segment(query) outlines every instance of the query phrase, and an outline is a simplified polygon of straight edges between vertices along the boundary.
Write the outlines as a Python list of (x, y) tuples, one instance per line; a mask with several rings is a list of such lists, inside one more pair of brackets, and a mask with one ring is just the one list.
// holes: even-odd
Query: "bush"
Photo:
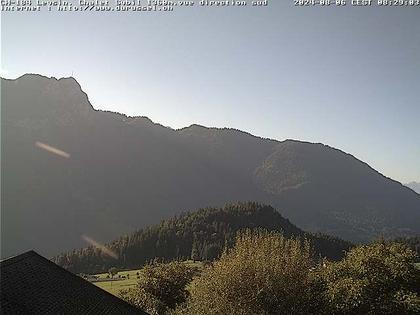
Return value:
[(420, 299), (419, 294), (420, 286), (419, 275), (420, 271), (415, 268), (416, 254), (404, 245), (396, 243), (387, 243), (380, 241), (370, 245), (360, 246), (351, 250), (341, 262), (329, 263), (318, 272), (325, 289), (325, 298), (329, 303), (333, 314), (379, 314), (383, 315), (390, 314), (420, 314)]
[(309, 314), (314, 307), (320, 309), (318, 300), (312, 289), (310, 270), (312, 263), (309, 243), (305, 241), (284, 238), (280, 233), (272, 232), (247, 230), (237, 236), (235, 246), (229, 251), (222, 254), (221, 258), (210, 267), (192, 284), (191, 296), (186, 304), (176, 310), (176, 314), (205, 315), (221, 315), (230, 314), (234, 315), (279, 314)]
[(112, 278), (116, 275), (118, 274), (118, 269), (116, 267), (112, 267), (110, 268), (109, 268), (108, 272), (109, 274)]
[(196, 270), (180, 262), (172, 262), (170, 263), (163, 263), (151, 264), (144, 267), (141, 278), (136, 287), (131, 289), (120, 291), (120, 297), (130, 303), (148, 312), (152, 315), (156, 314), (164, 314), (169, 310), (174, 309), (177, 305), (186, 301), (188, 294), (186, 287), (191, 281), (195, 271)]

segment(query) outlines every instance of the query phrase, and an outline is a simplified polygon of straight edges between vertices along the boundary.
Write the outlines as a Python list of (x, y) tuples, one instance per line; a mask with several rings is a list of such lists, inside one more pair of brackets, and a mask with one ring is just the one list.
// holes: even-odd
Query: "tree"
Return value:
[(386, 243), (382, 240), (370, 245), (360, 246), (351, 250), (341, 262), (328, 263), (325, 268), (320, 268), (319, 273), (320, 279), (324, 286), (325, 297), (331, 308), (331, 313), (338, 314), (376, 314), (380, 315), (415, 314), (420, 314), (420, 271), (415, 268), (416, 254), (405, 245), (397, 243)]
[(144, 267), (141, 279), (135, 288), (124, 290), (120, 292), (120, 297), (130, 303), (148, 312), (153, 315), (159, 315), (164, 314), (173, 309), (178, 305), (186, 301), (189, 294), (186, 287), (191, 281), (196, 269), (179, 262), (164, 263), (151, 264)]
[(193, 283), (190, 297), (186, 304), (177, 309), (177, 314), (212, 315), (219, 315), (230, 314), (235, 315), (268, 314), (310, 314), (315, 306), (319, 309), (316, 296), (312, 290), (310, 273), (309, 271), (312, 264), (309, 244), (306, 240), (287, 239), (280, 233), (259, 230), (255, 231), (248, 230), (237, 235), (235, 246), (230, 250), (223, 253), (219, 261), (217, 261)]
[(195, 240), (192, 245), (191, 255), (191, 259), (195, 262), (195, 261), (200, 259), (199, 251), (198, 248), (197, 243)]
[(118, 269), (116, 267), (113, 267), (109, 268), (108, 272), (112, 279), (118, 272)]
[(215, 244), (211, 244), (204, 247), (204, 259), (208, 261), (212, 261), (218, 258), (219, 254), (221, 251), (221, 247)]

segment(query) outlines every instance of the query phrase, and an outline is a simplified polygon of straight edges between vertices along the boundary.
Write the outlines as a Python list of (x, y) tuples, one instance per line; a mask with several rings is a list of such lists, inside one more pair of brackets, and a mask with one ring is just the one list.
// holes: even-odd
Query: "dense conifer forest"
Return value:
[(196, 260), (212, 261), (220, 256), (225, 247), (231, 246), (238, 231), (248, 228), (261, 228), (270, 231), (282, 232), (285, 237), (306, 238), (311, 242), (317, 257), (326, 257), (333, 260), (341, 259), (346, 251), (351, 247), (350, 243), (327, 235), (306, 233), (294, 225), (271, 206), (261, 204), (253, 202), (228, 204), (221, 208), (206, 208), (190, 213), (185, 213), (167, 220), (163, 220), (160, 224), (148, 227), (126, 236), (121, 237), (107, 246), (118, 255), (117, 259), (111, 257), (93, 246), (65, 253), (53, 258), (54, 262), (75, 273), (94, 273), (105, 271), (114, 266), (123, 269), (130, 269), (138, 267), (153, 260), (165, 261), (191, 259)]

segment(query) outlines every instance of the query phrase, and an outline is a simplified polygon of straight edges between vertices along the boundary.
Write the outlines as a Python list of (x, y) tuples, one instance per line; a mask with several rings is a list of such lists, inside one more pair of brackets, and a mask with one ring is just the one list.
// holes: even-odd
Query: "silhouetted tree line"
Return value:
[(350, 243), (327, 235), (306, 233), (298, 228), (283, 217), (273, 207), (252, 202), (228, 204), (221, 208), (206, 208), (190, 213), (184, 213), (171, 219), (163, 220), (160, 224), (139, 230), (129, 235), (123, 236), (107, 246), (119, 256), (117, 260), (107, 255), (98, 248), (90, 247), (71, 251), (52, 258), (54, 262), (75, 273), (96, 273), (105, 271), (114, 265), (120, 269), (130, 269), (137, 268), (153, 260), (167, 261), (191, 259), (205, 261), (212, 261), (219, 258), (224, 248), (232, 246), (237, 232), (247, 228), (261, 228), (271, 231), (281, 231), (285, 237), (299, 237), (308, 239), (311, 243), (317, 257), (326, 257), (332, 260), (341, 259), (346, 251), (351, 247)]

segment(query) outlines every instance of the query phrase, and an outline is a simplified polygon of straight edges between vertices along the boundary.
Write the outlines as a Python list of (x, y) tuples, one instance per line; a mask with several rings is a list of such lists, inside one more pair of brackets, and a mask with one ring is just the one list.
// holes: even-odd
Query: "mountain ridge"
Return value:
[(48, 76), (34, 73), (26, 73), (14, 79), (0, 78), (1, 80), (12, 81), (16, 81), (27, 78), (36, 77), (47, 80), (54, 80), (58, 82), (63, 81), (73, 81), (80, 91), (85, 95), (90, 108), (96, 112), (100, 112), (114, 114), (121, 116), (125, 119), (133, 121), (140, 120), (145, 120), (155, 126), (164, 128), (176, 132), (185, 132), (197, 128), (208, 132), (213, 131), (222, 132), (226, 131), (248, 136), (258, 139), (275, 142), (275, 143), (294, 142), (306, 144), (321, 145), (325, 147), (350, 156), (360, 162), (365, 164), (374, 171), (390, 180), (407, 187), (407, 185), (414, 184), (420, 184), (414, 181), (406, 184), (404, 184), (399, 181), (387, 176), (373, 168), (371, 165), (361, 160), (354, 155), (345, 151), (320, 142), (313, 142), (288, 138), (283, 140), (279, 140), (268, 137), (259, 136), (236, 128), (224, 127), (210, 127), (194, 123), (188, 126), (177, 128), (176, 129), (169, 126), (166, 126), (154, 121), (146, 116), (141, 116), (137, 115), (133, 116), (120, 112), (110, 111), (112, 110), (97, 109), (92, 105), (86, 92), (83, 91), (82, 87), (75, 77), (71, 76), (67, 77), (57, 78), (53, 76), (49, 77)]
[[(390, 237), (420, 234), (420, 197), (411, 190), (384, 176), (365, 163), (345, 152), (326, 145), (294, 140), (280, 141), (258, 137), (235, 129), (202, 127), (195, 125), (177, 130), (163, 126), (141, 116), (132, 117), (119, 113), (94, 109), (87, 95), (74, 78), (59, 80), (42, 76), (25, 75), (15, 80), (2, 80), (2, 144), (4, 177), (3, 220), (2, 255), (9, 255), (27, 248), (35, 248), (46, 256), (83, 245), (82, 235), (90, 235), (104, 243), (119, 235), (157, 222), (187, 209), (203, 208), (209, 205), (220, 206), (228, 202), (250, 200), (271, 204), (298, 226), (312, 232), (320, 231), (354, 241), (367, 241), (382, 233)], [(70, 158), (64, 160), (35, 146), (35, 142), (42, 142), (69, 153)], [(33, 240), (29, 235), (39, 235), (39, 240)], [(42, 220), (41, 213), (51, 220)]]

